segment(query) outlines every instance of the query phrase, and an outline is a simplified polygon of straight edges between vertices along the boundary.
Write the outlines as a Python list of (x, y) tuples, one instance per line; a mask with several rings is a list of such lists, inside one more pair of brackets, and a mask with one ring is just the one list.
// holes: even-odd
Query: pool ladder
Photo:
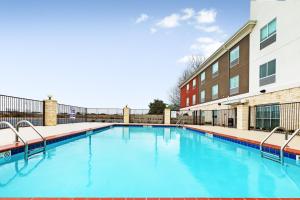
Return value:
[[(295, 130), (289, 139), (288, 137), (288, 133), (284, 128), (280, 127), (275, 127), (270, 133), (260, 144), (260, 148), (261, 156), (264, 158), (266, 158), (282, 164), (284, 163), (284, 150), (291, 141), (300, 131), (300, 129)], [(264, 143), (278, 130), (281, 130), (285, 131), (285, 140), (288, 140), (281, 146), (279, 155), (272, 153), (264, 151), (263, 148)]]
[[(15, 142), (18, 142), (20, 138), (21, 141), (24, 145), (24, 159), (27, 160), (32, 155), (34, 155), (38, 153), (44, 152), (46, 151), (47, 143), (46, 138), (40, 134), (40, 133), (29, 121), (25, 120), (21, 120), (16, 124), (16, 128), (15, 128), (8, 122), (4, 121), (0, 122), (0, 125), (3, 124), (7, 125), (15, 134)], [(19, 130), (21, 124), (26, 124), (34, 130), (40, 137), (43, 141), (43, 146), (30, 150), (29, 151), (29, 147), (28, 143), (23, 136), (20, 135)]]

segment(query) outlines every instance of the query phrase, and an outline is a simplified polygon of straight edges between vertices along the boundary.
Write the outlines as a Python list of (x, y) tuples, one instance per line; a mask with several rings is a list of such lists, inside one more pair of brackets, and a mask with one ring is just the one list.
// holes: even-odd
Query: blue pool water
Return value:
[(283, 165), (261, 158), (257, 150), (252, 149), (220, 139), (209, 137), (191, 130), (184, 130), (180, 128), (169, 128), (157, 127), (153, 128), (133, 127), (115, 127), (105, 130), (51, 147), (45, 155), (41, 154), (32, 157), (25, 167), (23, 158), (13, 158), (10, 162), (0, 165), (0, 197), (143, 197), (300, 197), (300, 167), (292, 164)]

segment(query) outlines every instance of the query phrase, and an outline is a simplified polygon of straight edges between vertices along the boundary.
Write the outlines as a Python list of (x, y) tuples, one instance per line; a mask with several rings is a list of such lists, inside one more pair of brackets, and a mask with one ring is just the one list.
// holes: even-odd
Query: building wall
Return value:
[[(191, 101), (192, 95), (195, 94), (197, 95), (197, 104), (200, 104), (200, 95), (201, 91), (205, 90), (205, 103), (217, 100), (217, 99), (221, 99), (246, 93), (249, 91), (249, 35), (247, 35), (234, 46), (230, 49), (229, 49), (218, 59), (211, 65), (204, 70), (205, 74), (205, 81), (201, 82), (200, 79), (200, 73), (197, 77), (197, 87), (198, 91), (191, 90), (192, 81), (189, 82), (190, 86), (190, 91), (188, 94), (186, 90), (186, 85), (181, 88), (181, 108), (186, 107), (186, 98), (189, 97), (190, 99), (190, 106), (192, 106)], [(240, 54), (239, 63), (232, 67), (230, 67), (229, 60), (229, 52), (239, 45), (240, 50)], [(239, 74), (239, 92), (234, 95), (230, 95), (230, 78), (235, 76)], [(217, 61), (219, 66), (219, 71), (217, 76), (213, 77), (212, 74), (212, 65)], [(218, 98), (213, 100), (212, 97), (212, 87), (217, 84), (219, 88), (218, 94)]]
[[(250, 36), (250, 91), (250, 96), (257, 94), (264, 89), (268, 92), (276, 91), (293, 87), (300, 86), (300, 80), (299, 76), (300, 72), (299, 58), (300, 54), (300, 28), (299, 24), (300, 20), (300, 1), (298, 0), (275, 1), (265, 0), (251, 0), (251, 20), (258, 20)], [(271, 84), (260, 87), (259, 84), (259, 66), (273, 59), (276, 59), (276, 82)], [(277, 21), (276, 30), (276, 42), (273, 43), (261, 50), (260, 49), (260, 29), (274, 19), (275, 17)]]
[[(197, 76), (189, 82), (180, 89), (180, 97), (181, 95), (180, 106), (182, 108), (187, 107), (186, 103), (186, 99), (189, 98), (189, 106), (193, 106), (192, 102), (193, 96), (194, 95), (196, 95), (196, 104), (199, 104), (199, 76)], [(193, 80), (196, 80), (196, 87), (193, 87)], [(189, 90), (187, 90), (187, 86), (189, 83)]]

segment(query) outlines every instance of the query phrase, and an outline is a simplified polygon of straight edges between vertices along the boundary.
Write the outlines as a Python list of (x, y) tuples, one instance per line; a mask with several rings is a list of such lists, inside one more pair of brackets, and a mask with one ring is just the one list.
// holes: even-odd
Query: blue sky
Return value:
[(249, 19), (249, 0), (148, 0), (42, 0), (0, 0), (0, 94), (39, 99), (44, 99), (49, 93), (61, 103), (91, 107), (122, 107), (127, 104), (133, 108), (147, 108), (149, 102), (156, 97), (168, 101), (168, 91), (176, 82), (178, 77), (185, 67), (188, 56), (193, 55), (202, 55), (207, 56), (231, 35)]

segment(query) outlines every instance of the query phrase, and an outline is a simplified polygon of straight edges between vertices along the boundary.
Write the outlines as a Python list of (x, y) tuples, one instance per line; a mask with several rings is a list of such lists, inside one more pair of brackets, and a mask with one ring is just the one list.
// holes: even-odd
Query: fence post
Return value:
[(165, 108), (164, 111), (164, 124), (171, 124), (171, 112), (170, 108)]
[(238, 105), (237, 108), (237, 129), (243, 130), (247, 130), (249, 129), (248, 125), (249, 127), (249, 106), (247, 105)]
[(57, 125), (57, 102), (55, 99), (54, 101), (50, 95), (47, 100), (44, 100), (44, 117), (43, 115), (44, 121), (44, 126), (53, 126)]
[(123, 109), (123, 119), (124, 123), (129, 124), (130, 122), (130, 108), (126, 105)]

